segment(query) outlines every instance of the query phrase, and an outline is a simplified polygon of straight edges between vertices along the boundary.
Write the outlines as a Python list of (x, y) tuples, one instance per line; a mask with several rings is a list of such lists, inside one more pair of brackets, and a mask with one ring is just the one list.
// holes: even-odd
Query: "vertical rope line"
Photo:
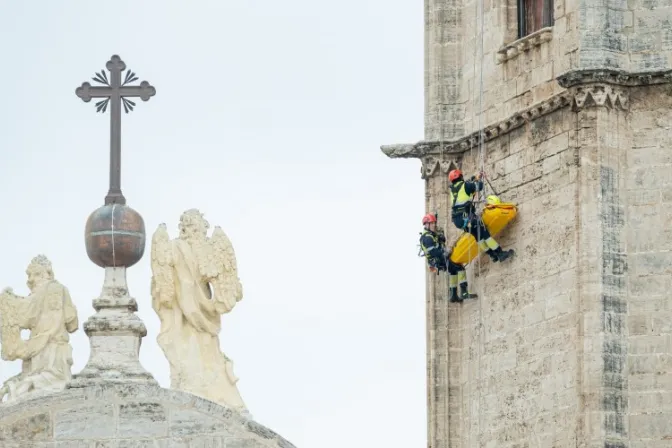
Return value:
[[(483, 76), (484, 44), (484, 0), (480, 0), (479, 4), (480, 8), (480, 66), (479, 107), (479, 151), (480, 161), (479, 159), (481, 178), (485, 170), (483, 113)], [(479, 404), (478, 408), (479, 418), (479, 441), (483, 428), (482, 420), (484, 411), (482, 407), (482, 390), (483, 386), (482, 381), (482, 354), (484, 337), (483, 316), (483, 297), (479, 301), (479, 326), (478, 375), (478, 384)], [(486, 185), (484, 183), (480, 198), (483, 203), (485, 202)], [(479, 279), (482, 280), (481, 273), (481, 259), (479, 256), (478, 264)], [(480, 240), (480, 229), (478, 238)], [(483, 221), (479, 222), (484, 225)]]
[[(444, 397), (444, 414), (447, 442), (450, 446), (450, 424), (449, 401), (450, 379), (450, 363), (448, 310), (449, 312), (449, 288), (447, 276), (444, 276), (444, 285), (443, 290), (444, 310), (445, 348), (444, 354), (445, 362)], [(439, 90), (438, 119), (440, 130), (440, 143), (439, 174), (441, 177), (441, 186), (442, 188), (447, 180), (443, 176), (443, 170), (442, 163), (444, 159), (445, 124), (444, 122), (443, 109), (445, 101), (444, 70), (444, 62), (445, 64), (444, 52), (445, 48), (441, 42), (440, 47), (439, 80), (437, 84)], [(437, 276), (437, 282), (441, 283), (441, 277)]]

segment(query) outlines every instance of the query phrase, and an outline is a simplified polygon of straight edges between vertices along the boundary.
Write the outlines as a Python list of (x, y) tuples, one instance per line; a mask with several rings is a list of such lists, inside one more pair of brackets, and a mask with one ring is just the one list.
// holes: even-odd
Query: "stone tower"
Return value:
[(427, 274), (427, 342), (428, 446), (432, 448), (463, 447), (672, 447), (672, 210), (672, 25), (672, 3), (661, 0), (425, 0), (425, 137), (420, 143), (382, 146), (383, 153), (392, 158), (415, 158), (421, 160), (427, 212), (438, 212), (440, 226), (456, 232), (450, 221), (447, 171), (457, 165), (468, 175), (483, 169), (502, 200), (518, 203), (518, 217), (497, 238), (502, 246), (517, 250), (513, 260), (495, 264), (482, 255), (468, 267), (472, 287), (480, 298), (459, 304), (448, 303), (446, 277)]

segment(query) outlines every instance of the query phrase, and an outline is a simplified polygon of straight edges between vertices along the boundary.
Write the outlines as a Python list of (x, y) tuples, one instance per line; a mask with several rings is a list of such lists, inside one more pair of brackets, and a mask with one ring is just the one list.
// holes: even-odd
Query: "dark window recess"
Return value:
[(546, 27), (552, 26), (553, 22), (553, 0), (517, 0), (518, 8), (518, 38), (521, 38)]

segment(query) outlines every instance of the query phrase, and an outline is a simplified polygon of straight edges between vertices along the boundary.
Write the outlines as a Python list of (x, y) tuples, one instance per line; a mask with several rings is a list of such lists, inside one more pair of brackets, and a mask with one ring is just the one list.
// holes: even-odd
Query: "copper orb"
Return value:
[(129, 267), (139, 262), (144, 253), (146, 241), (144, 221), (140, 214), (126, 205), (110, 204), (99, 208), (90, 215), (87, 221), (85, 231), (85, 242), (88, 258), (100, 267)]

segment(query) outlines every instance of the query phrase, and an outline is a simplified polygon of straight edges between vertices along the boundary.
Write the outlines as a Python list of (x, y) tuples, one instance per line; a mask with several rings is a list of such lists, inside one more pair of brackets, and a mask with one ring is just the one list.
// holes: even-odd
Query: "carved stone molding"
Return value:
[(581, 85), (571, 88), (573, 100), (573, 109), (578, 110), (590, 107), (605, 107), (617, 109), (627, 110), (629, 105), (629, 96), (627, 88), (605, 84), (592, 84), (588, 85)]
[(588, 69), (586, 70), (575, 70), (562, 74), (556, 78), (558, 83), (563, 87), (567, 88), (583, 84), (600, 83), (631, 87), (663, 84), (672, 82), (672, 70), (649, 72), (630, 73), (616, 70), (600, 69)]
[(496, 58), (498, 64), (514, 58), (523, 53), (552, 40), (553, 34), (553, 27), (546, 27), (510, 43), (504, 45), (497, 51)]
[(461, 154), (473, 148), (478, 148), (480, 142), (486, 143), (540, 117), (572, 104), (573, 100), (571, 93), (565, 91), (513, 115), (506, 119), (484, 128), (482, 132), (478, 131), (457, 140), (449, 141), (421, 141), (415, 144), (407, 144), (385, 145), (381, 146), (382, 152), (390, 158), (422, 158), (429, 155), (437, 156), (442, 155)]
[(422, 165), (421, 172), (421, 176), (423, 179), (428, 178), (435, 174), (447, 174), (451, 169), (459, 167), (457, 158), (445, 158), (440, 155), (434, 156), (429, 155), (421, 158)]

